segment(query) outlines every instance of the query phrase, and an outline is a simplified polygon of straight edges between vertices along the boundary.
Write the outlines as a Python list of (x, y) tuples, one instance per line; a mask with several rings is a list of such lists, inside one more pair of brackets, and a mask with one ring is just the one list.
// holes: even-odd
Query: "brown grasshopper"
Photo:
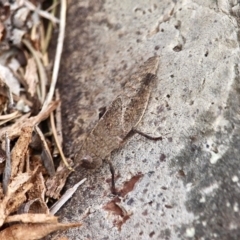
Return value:
[(118, 95), (105, 112), (93, 129), (85, 139), (80, 149), (75, 156), (75, 162), (76, 166), (80, 165), (85, 168), (93, 169), (101, 166), (103, 160), (108, 160), (108, 161), (112, 175), (112, 188), (115, 192), (114, 179), (114, 170), (109, 157), (112, 151), (119, 148), (121, 144), (130, 132), (136, 128), (143, 116), (147, 107), (152, 86), (156, 79), (156, 74), (159, 63), (159, 57), (154, 56), (148, 59), (139, 69), (139, 71), (131, 76), (122, 93)]

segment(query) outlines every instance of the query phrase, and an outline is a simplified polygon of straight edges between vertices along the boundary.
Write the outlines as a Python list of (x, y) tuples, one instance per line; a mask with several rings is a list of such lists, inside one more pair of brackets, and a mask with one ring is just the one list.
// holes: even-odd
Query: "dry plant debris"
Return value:
[[(83, 181), (74, 186), (57, 206), (54, 211), (50, 212), (50, 203), (59, 198), (67, 177), (71, 172), (72, 160), (65, 158), (62, 150), (61, 117), (60, 96), (55, 88), (57, 79), (63, 43), (66, 13), (66, 0), (41, 1), (33, 0), (17, 0), (15, 1), (0, 1), (0, 174), (2, 180), (0, 184), (0, 239), (26, 240), (43, 238), (51, 232), (81, 226), (81, 223), (60, 223), (53, 213), (68, 199)], [(53, 27), (59, 28), (59, 35), (53, 67), (48, 58), (48, 47)], [(60, 156), (63, 161), (58, 166), (53, 160)], [(60, 20), (55, 15), (56, 7), (60, 7)]]
[(113, 225), (117, 227), (119, 231), (120, 231), (123, 224), (131, 217), (132, 213), (127, 211), (126, 210), (122, 205), (122, 200), (128, 193), (132, 191), (137, 183), (143, 176), (143, 174), (142, 173), (138, 173), (138, 174), (134, 176), (129, 180), (124, 182), (123, 186), (119, 189), (117, 189), (117, 191), (119, 195), (115, 197), (104, 206), (103, 205), (103, 209), (111, 213), (114, 217)]

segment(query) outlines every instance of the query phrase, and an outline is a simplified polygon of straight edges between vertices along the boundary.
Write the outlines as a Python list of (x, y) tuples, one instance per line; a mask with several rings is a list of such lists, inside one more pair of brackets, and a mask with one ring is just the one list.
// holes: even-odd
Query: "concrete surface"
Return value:
[(76, 138), (93, 127), (98, 118), (98, 110), (111, 102), (132, 73), (148, 58), (158, 54), (160, 58), (157, 87), (153, 90), (149, 106), (140, 127), (143, 132), (156, 136), (162, 136), (162, 141), (152, 141), (136, 134), (130, 138), (123, 147), (113, 153), (113, 163), (118, 174), (116, 185), (120, 189), (134, 182), (122, 196), (115, 198), (110, 192), (110, 174), (107, 164), (97, 170), (80, 170), (70, 176), (68, 187), (87, 176), (87, 181), (59, 213), (63, 217), (63, 221), (78, 221), (88, 206), (92, 212), (84, 221), (84, 227), (63, 233), (71, 239), (233, 239), (240, 239), (240, 218), (239, 213), (240, 191), (240, 119), (239, 30), (238, 17), (240, 13), (237, 1), (218, 0), (190, 1), (143, 0), (70, 1), (67, 32), (59, 82), (62, 97), (65, 145), (65, 150), (69, 155), (76, 151), (80, 143)]

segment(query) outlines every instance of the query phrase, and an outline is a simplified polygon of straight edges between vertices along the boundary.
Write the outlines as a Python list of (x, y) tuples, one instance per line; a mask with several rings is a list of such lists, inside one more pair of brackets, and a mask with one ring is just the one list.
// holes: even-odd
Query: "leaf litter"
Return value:
[[(55, 215), (58, 210), (85, 180), (82, 180), (64, 194), (62, 199), (60, 193), (65, 184), (66, 179), (72, 171), (73, 161), (65, 158), (62, 148), (62, 132), (60, 95), (56, 87), (64, 37), (66, 18), (66, 0), (39, 1), (35, 0), (18, 0), (14, 1), (0, 1), (0, 174), (1, 178), (0, 189), (0, 239), (28, 240), (35, 239), (40, 239), (57, 230), (64, 230), (75, 227), (80, 227), (83, 223), (60, 223)], [(49, 60), (48, 48), (52, 33), (54, 28), (59, 28), (59, 33), (54, 60)], [(59, 20), (56, 16), (56, 8), (60, 9)], [(58, 157), (62, 159), (59, 164), (55, 161)], [(55, 199), (57, 201), (53, 206)]]

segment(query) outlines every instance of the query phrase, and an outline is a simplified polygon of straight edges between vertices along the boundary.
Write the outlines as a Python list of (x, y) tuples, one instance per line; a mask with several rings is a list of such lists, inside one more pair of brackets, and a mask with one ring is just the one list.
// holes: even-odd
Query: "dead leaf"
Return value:
[(81, 223), (66, 223), (46, 224), (38, 224), (34, 223), (36, 224), (17, 224), (7, 228), (0, 232), (0, 239), (3, 240), (35, 240), (40, 239), (55, 231), (62, 230), (66, 230), (70, 228), (79, 227), (83, 224)]
[(38, 83), (37, 73), (37, 69), (36, 64), (33, 58), (29, 58), (31, 59), (28, 59), (28, 62), (26, 67), (26, 71), (24, 76), (26, 83), (28, 87), (27, 90), (31, 97), (33, 97), (35, 95), (36, 91), (36, 86)]
[[(23, 173), (21, 174), (20, 174), (10, 183), (8, 187), (7, 194), (5, 195), (0, 203), (0, 226), (2, 226), (6, 218), (12, 211), (16, 211), (17, 209), (26, 199), (25, 193), (34, 185), (30, 183), (27, 183), (31, 176), (27, 173)], [(18, 194), (16, 192), (19, 190)]]
[(32, 181), (34, 185), (28, 192), (27, 194), (28, 198), (29, 201), (34, 200), (29, 206), (27, 212), (34, 213), (43, 213), (48, 214), (49, 212), (48, 206), (47, 205), (45, 201), (45, 191), (46, 193), (45, 181), (43, 177), (41, 172), (37, 174), (35, 175), (37, 176), (33, 177)]
[(30, 141), (31, 141), (33, 128), (32, 126), (27, 126), (29, 127), (23, 127), (21, 131), (21, 134), (18, 140), (13, 149), (11, 154), (12, 166), (12, 171), (11, 176), (12, 178), (16, 176), (17, 174), (18, 173), (23, 171), (23, 167), (25, 162), (25, 157)]
[(7, 192), (0, 203), (0, 226), (2, 226), (7, 216), (11, 213), (17, 211), (19, 207), (23, 204), (24, 201), (26, 201), (26, 194), (33, 186), (33, 185), (30, 181), (33, 176), (37, 173), (38, 169), (34, 169), (36, 170), (34, 172), (26, 173), (20, 173), (14, 178), (13, 178), (8, 186)]
[[(47, 179), (46, 184), (47, 191), (46, 192), (46, 196), (56, 199), (59, 199), (60, 195), (60, 192), (64, 186), (67, 179), (67, 178), (71, 172), (65, 165), (61, 160), (61, 162), (59, 166), (56, 171), (56, 173), (54, 176)], [(67, 159), (70, 165), (72, 165), (72, 161), (69, 159)]]

